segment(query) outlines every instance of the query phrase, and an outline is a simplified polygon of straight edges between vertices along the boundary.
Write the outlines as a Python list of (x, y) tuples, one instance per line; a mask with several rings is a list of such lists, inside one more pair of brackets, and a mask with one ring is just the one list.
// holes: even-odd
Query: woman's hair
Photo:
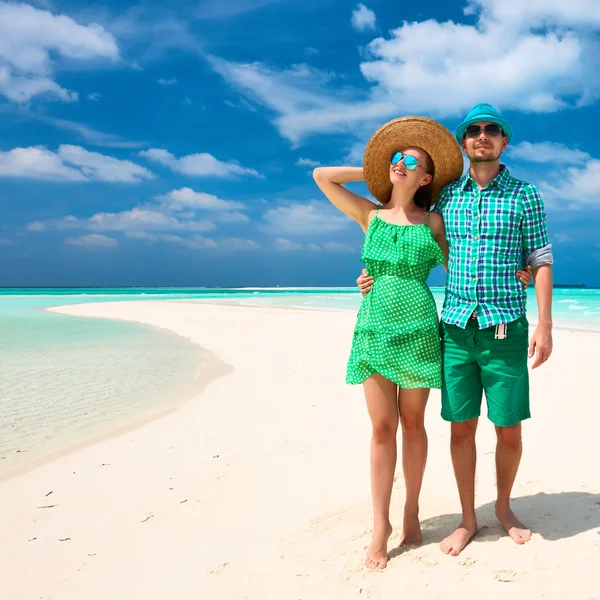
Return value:
[[(430, 183), (418, 189), (414, 197), (414, 203), (420, 208), (424, 210), (429, 211), (434, 202), (431, 181)], [(425, 158), (425, 162), (424, 166), (427, 173), (434, 177), (435, 175), (435, 166), (429, 154), (422, 149), (420, 149)]]

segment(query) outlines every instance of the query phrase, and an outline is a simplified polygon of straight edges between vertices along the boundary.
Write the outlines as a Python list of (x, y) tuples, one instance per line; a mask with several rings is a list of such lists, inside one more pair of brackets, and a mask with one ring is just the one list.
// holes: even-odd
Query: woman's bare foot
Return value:
[(472, 521), (468, 522), (463, 520), (453, 534), (449, 536), (441, 542), (440, 547), (443, 553), (453, 556), (458, 556), (472, 538), (477, 532), (477, 521)]
[(408, 511), (405, 506), (402, 534), (401, 536), (400, 547), (416, 548), (422, 544), (422, 535), (418, 512), (418, 508), (416, 511)]
[(517, 544), (522, 545), (531, 539), (531, 531), (526, 526), (521, 523), (510, 508), (503, 510), (496, 509), (496, 515), (502, 525), (509, 535)]
[(387, 525), (379, 529), (375, 529), (372, 540), (367, 549), (365, 561), (365, 565), (372, 570), (382, 570), (386, 568), (388, 560), (387, 545), (392, 532), (392, 527), (389, 522)]

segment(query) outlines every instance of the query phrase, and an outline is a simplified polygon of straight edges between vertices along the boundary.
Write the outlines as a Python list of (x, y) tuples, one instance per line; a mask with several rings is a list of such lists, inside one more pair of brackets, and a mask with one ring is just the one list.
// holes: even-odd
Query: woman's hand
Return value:
[(523, 284), (525, 289), (527, 289), (533, 277), (532, 272), (532, 267), (528, 266), (523, 270), (517, 270), (516, 274), (519, 279)]
[(313, 177), (317, 185), (333, 205), (345, 214), (356, 221), (366, 231), (369, 221), (369, 216), (376, 207), (373, 203), (365, 198), (346, 189), (343, 184), (360, 181), (364, 179), (362, 167), (316, 167), (313, 172)]
[(368, 276), (367, 271), (363, 269), (360, 276), (356, 280), (358, 286), (363, 296), (367, 294), (371, 290), (374, 280), (373, 276)]

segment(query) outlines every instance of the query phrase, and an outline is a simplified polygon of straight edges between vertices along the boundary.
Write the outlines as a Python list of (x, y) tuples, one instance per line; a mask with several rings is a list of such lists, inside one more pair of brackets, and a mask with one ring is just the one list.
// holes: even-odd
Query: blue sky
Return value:
[[(203, 286), (302, 285), (353, 285), (360, 270), (361, 229), (330, 206), (312, 181), (311, 170), (317, 164), (360, 164), (363, 149), (372, 132), (388, 119), (409, 113), (437, 118), (452, 131), (475, 102), (492, 102), (514, 125), (514, 138), (504, 160), (514, 175), (540, 186), (546, 204), (557, 282), (600, 286), (600, 246), (596, 222), (600, 216), (599, 61), (600, 4), (595, 0), (474, 0), (462, 2), (399, 3), (365, 0), (364, 4), (342, 0), (172, 0), (165, 9), (154, 3), (39, 1), (27, 3), (0, 2), (0, 285), (194, 285)], [(441, 285), (445, 275), (439, 266), (429, 282)], [(352, 189), (367, 194), (365, 186), (357, 184)]]

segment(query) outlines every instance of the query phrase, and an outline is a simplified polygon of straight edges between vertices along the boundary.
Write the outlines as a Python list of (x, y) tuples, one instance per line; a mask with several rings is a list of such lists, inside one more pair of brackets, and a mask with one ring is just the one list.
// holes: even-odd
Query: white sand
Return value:
[[(600, 599), (600, 469), (598, 431), (600, 426), (599, 335), (555, 330), (555, 353), (548, 364), (532, 374), (532, 418), (524, 426), (525, 452), (514, 492), (514, 511), (534, 530), (533, 540), (520, 548), (504, 535), (493, 516), (494, 482), (494, 430), (485, 417), (480, 422), (477, 497), (481, 534), (456, 558), (443, 555), (437, 545), (457, 524), (459, 506), (449, 456), (449, 426), (439, 418), (439, 392), (432, 393), (427, 413), (430, 450), (421, 505), (425, 545), (393, 556), (385, 573), (372, 573), (361, 567), (371, 525), (368, 459), (370, 429), (360, 386), (346, 386), (343, 376), (355, 317), (353, 313), (223, 307), (194, 303), (132, 302), (66, 307), (62, 313), (133, 320), (164, 327), (187, 337), (215, 355), (213, 370), (221, 373), (198, 397), (159, 419), (67, 454), (0, 484), (1, 533), (0, 537), (1, 599), (102, 600), (260, 599), (295, 600), (365, 598), (455, 598), (486, 599), (503, 598)], [(404, 483), (399, 469), (391, 506), (396, 530), (390, 548), (398, 542)]]

